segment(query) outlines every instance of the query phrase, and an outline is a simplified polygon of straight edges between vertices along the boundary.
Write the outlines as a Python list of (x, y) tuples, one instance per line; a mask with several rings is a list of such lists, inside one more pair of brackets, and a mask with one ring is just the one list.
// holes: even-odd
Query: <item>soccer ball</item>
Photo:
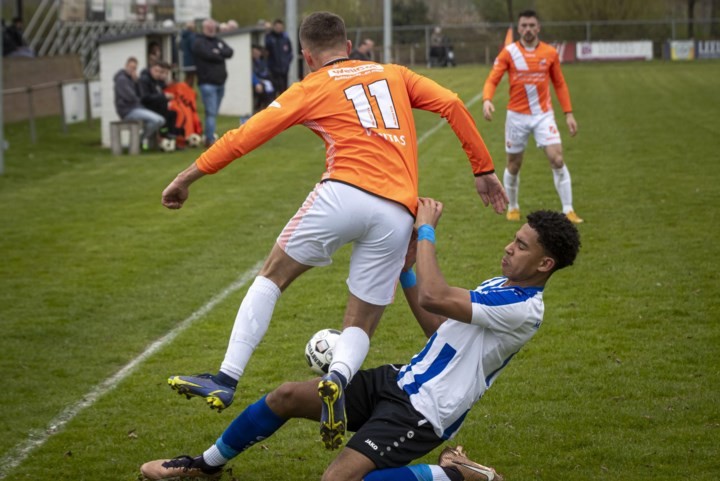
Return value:
[(188, 146), (195, 148), (200, 146), (202, 142), (202, 138), (199, 134), (195, 133), (192, 133), (194, 134), (190, 134), (186, 139), (186, 142)]
[(333, 329), (323, 329), (314, 334), (308, 342), (305, 349), (305, 355), (307, 363), (314, 372), (321, 375), (327, 373), (333, 357), (333, 350), (341, 334), (340, 331)]
[(176, 143), (175, 139), (167, 138), (163, 137), (159, 143), (159, 147), (162, 151), (167, 152), (172, 152), (176, 150)]

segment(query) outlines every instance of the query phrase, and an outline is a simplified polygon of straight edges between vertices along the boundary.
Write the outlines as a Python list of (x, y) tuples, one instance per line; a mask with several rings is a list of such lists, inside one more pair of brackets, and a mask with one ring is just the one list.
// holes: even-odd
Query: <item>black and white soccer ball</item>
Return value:
[(172, 152), (176, 150), (176, 142), (174, 138), (170, 138), (164, 137), (160, 140), (159, 144), (159, 148), (164, 152)]
[(187, 145), (194, 148), (199, 147), (202, 143), (203, 141), (202, 136), (196, 133), (193, 133), (188, 136), (187, 135), (186, 141)]
[(342, 332), (334, 329), (322, 329), (313, 335), (306, 345), (305, 352), (306, 361), (312, 370), (319, 375), (326, 374), (333, 359), (333, 350)]

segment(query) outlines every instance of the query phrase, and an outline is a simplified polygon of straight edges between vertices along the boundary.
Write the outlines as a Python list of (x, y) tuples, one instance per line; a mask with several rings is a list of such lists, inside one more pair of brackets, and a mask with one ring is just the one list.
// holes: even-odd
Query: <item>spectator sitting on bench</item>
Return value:
[(138, 82), (141, 102), (144, 107), (162, 116), (165, 120), (165, 124), (160, 130), (160, 135), (164, 137), (174, 138), (183, 133), (176, 126), (177, 116), (177, 112), (168, 108), (170, 100), (174, 98), (173, 94), (164, 92), (167, 85), (166, 83), (170, 69), (170, 65), (165, 62), (161, 61), (153, 64), (147, 69), (142, 71)]
[(138, 120), (143, 122), (143, 128), (142, 145), (144, 150), (148, 150), (150, 143), (154, 144), (156, 139), (156, 135), (159, 130), (166, 122), (164, 117), (142, 106), (139, 88), (137, 81), (137, 71), (138, 61), (134, 56), (127, 59), (124, 69), (118, 71), (114, 77), (114, 99), (116, 111), (119, 117), (123, 120)]

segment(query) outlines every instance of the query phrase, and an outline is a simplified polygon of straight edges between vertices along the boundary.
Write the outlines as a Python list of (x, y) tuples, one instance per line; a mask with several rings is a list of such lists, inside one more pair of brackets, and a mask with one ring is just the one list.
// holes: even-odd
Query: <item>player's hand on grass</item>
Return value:
[(566, 122), (571, 136), (575, 136), (576, 135), (578, 130), (578, 126), (576, 121), (572, 112), (570, 112), (566, 114)]
[(484, 118), (488, 121), (492, 121), (492, 114), (494, 113), (495, 109), (493, 103), (489, 100), (485, 100), (483, 103), (483, 114)]
[(493, 173), (475, 177), (476, 189), (481, 198), (482, 201), (485, 206), (492, 205), (496, 213), (501, 214), (505, 212), (508, 202), (508, 198), (502, 185), (495, 174)]

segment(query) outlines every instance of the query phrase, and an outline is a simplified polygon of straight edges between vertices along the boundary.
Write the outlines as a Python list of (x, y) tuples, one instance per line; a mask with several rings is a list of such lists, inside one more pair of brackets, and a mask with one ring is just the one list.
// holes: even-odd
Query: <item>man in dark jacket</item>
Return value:
[(272, 77), (272, 81), (275, 88), (276, 95), (282, 94), (287, 88), (287, 80), (289, 68), (293, 58), (292, 44), (288, 36), (285, 32), (285, 27), (282, 20), (276, 19), (273, 23), (271, 31), (267, 34), (265, 38), (267, 54), (268, 54), (267, 63)]
[(165, 62), (157, 62), (141, 72), (138, 84), (141, 102), (144, 107), (164, 117), (166, 126), (161, 129), (161, 135), (168, 137), (176, 137), (179, 133), (176, 127), (177, 115), (176, 111), (169, 109), (169, 101), (173, 99), (173, 94), (165, 92), (166, 82), (170, 69), (170, 65)]
[(139, 120), (143, 122), (143, 147), (147, 148), (160, 128), (164, 125), (166, 121), (164, 117), (142, 106), (140, 93), (137, 81), (137, 69), (138, 63), (137, 59), (133, 57), (129, 57), (126, 62), (125, 68), (118, 71), (114, 77), (114, 99), (116, 111), (119, 117), (124, 120)]
[(192, 50), (195, 61), (199, 88), (205, 109), (205, 120), (204, 131), (206, 139), (205, 143), (208, 147), (215, 141), (216, 118), (218, 114), (220, 104), (224, 95), (224, 86), (227, 76), (225, 61), (233, 56), (233, 50), (223, 41), (216, 36), (218, 28), (217, 23), (211, 19), (205, 19), (202, 25), (203, 32), (194, 41)]

